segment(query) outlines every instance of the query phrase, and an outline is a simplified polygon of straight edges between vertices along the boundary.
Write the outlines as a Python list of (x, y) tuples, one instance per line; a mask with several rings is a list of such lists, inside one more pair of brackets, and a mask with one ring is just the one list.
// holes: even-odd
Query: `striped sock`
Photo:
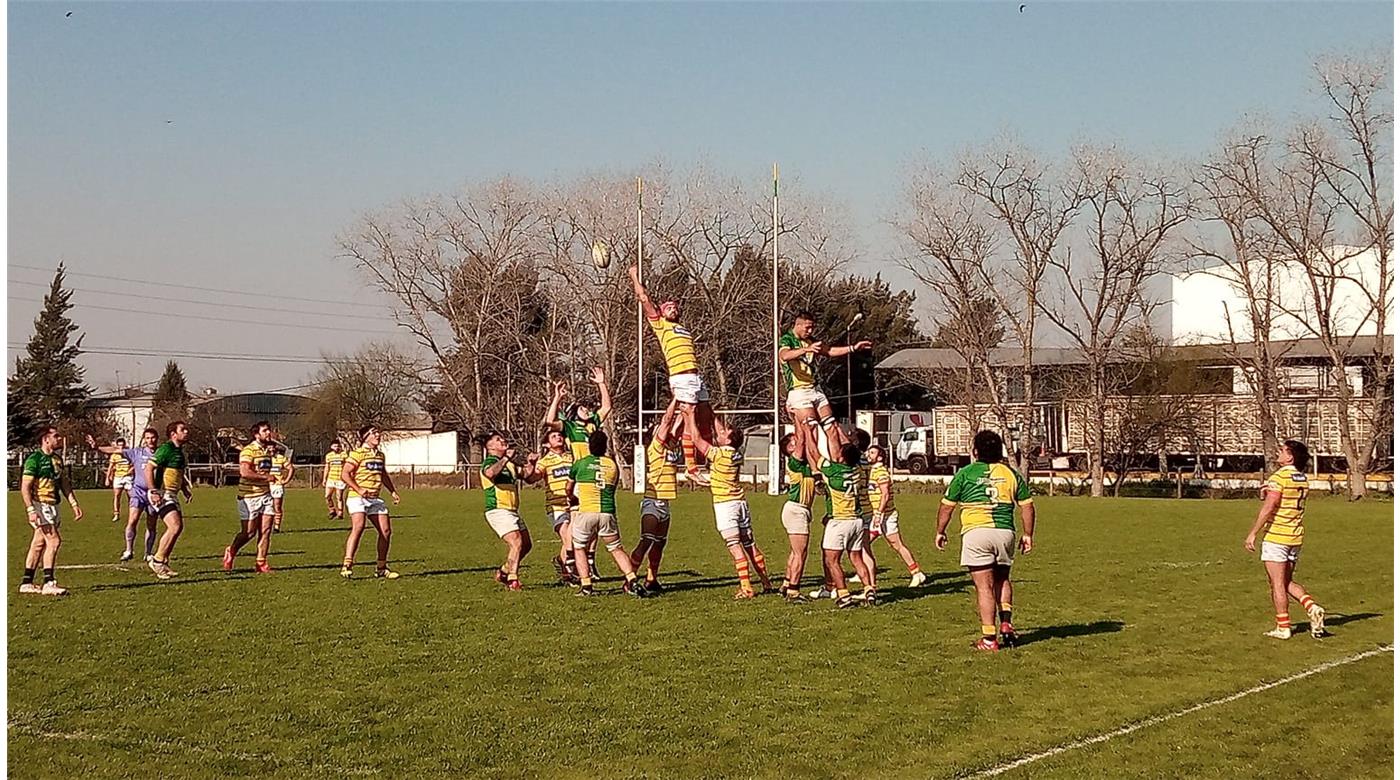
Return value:
[(695, 444), (691, 436), (687, 433), (682, 435), (682, 448), (687, 472), (694, 472), (698, 470), (698, 464), (696, 458)]
[(759, 573), (766, 575), (767, 572), (765, 559), (761, 550), (755, 544), (752, 548), (751, 547), (755, 565)]
[(1279, 629), (1291, 629), (1291, 622), (1289, 614), (1285, 612), (1285, 613), (1276, 613), (1276, 624)]
[(1304, 593), (1299, 600), (1302, 607), (1307, 611), (1311, 611), (1316, 604), (1313, 598), (1308, 594)]
[(1012, 604), (1008, 603), (1000, 603), (999, 618), (1002, 623), (1012, 623)]
[(849, 598), (850, 594), (848, 590), (843, 588), (838, 588), (836, 591), (837, 600), (844, 600)]
[(752, 588), (750, 577), (749, 567), (747, 559), (736, 559), (734, 563), (740, 586), (745, 589), (751, 590)]
[(353, 559), (349, 558), (345, 558), (343, 561), (343, 569), (351, 569), (353, 565)]
[(910, 563), (907, 567), (911, 575), (913, 575), (921, 573), (921, 569), (917, 563)]

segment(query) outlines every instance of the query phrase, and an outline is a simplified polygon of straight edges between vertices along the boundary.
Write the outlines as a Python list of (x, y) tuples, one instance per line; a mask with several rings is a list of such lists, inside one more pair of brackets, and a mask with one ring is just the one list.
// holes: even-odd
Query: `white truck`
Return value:
[(912, 426), (904, 428), (893, 448), (894, 467), (906, 469), (912, 474), (947, 473), (951, 474), (971, 459), (965, 454), (936, 453), (932, 426)]

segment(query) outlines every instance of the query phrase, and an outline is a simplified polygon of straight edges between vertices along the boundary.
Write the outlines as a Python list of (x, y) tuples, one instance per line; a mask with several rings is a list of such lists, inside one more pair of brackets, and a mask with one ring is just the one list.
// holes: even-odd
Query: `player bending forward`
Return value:
[[(616, 517), (616, 491), (619, 470), (615, 461), (607, 456), (608, 438), (605, 432), (595, 431), (588, 437), (589, 455), (574, 461), (571, 467), (568, 488), (570, 493), (578, 496), (578, 509), (570, 526), (576, 559), (599, 540), (611, 555), (624, 576), (623, 591), (631, 595), (644, 598), (647, 594), (639, 585), (634, 567), (623, 547)], [(582, 568), (579, 573), (581, 586), (576, 595), (586, 598), (595, 595), (591, 573)]]
[(735, 600), (753, 598), (755, 594), (750, 577), (751, 568), (758, 573), (765, 593), (773, 590), (766, 569), (763, 553), (755, 544), (749, 507), (739, 478), (744, 456), (737, 450), (743, 443), (743, 433), (715, 420), (714, 443), (710, 443), (709, 434), (698, 429), (695, 410), (687, 409), (684, 417), (687, 430), (700, 454), (710, 465), (710, 483), (717, 529), (722, 537), (733, 560), (740, 586), (734, 596)]
[[(20, 488), (20, 494), (26, 510), (27, 520), (33, 531), (19, 590), (20, 594), (65, 595), (69, 592), (58, 584), (55, 577), (57, 555), (61, 544), (59, 503), (61, 497), (66, 496), (72, 508), (75, 522), (82, 519), (83, 512), (68, 480), (63, 475), (61, 462), (55, 453), (62, 446), (63, 438), (54, 426), (46, 426), (40, 435), (40, 448), (28, 456), (23, 464)], [(44, 580), (41, 585), (34, 585), (35, 572), (42, 563)]]
[(387, 469), (384, 454), (380, 449), (381, 433), (374, 425), (366, 425), (359, 429), (360, 446), (346, 456), (342, 473), (349, 495), (345, 503), (351, 514), (351, 527), (346, 543), (341, 576), (349, 580), (353, 575), (353, 565), (359, 543), (368, 521), (378, 533), (375, 578), (397, 579), (400, 575), (389, 568), (388, 561), (392, 531), (388, 507), (381, 496), (382, 489), (387, 488), (395, 506), (401, 502)]
[(344, 518), (344, 491), (346, 487), (343, 477), (343, 467), (346, 457), (339, 440), (331, 442), (330, 449), (324, 456), (325, 471), (324, 490), (324, 496), (328, 510), (328, 518)]
[(974, 643), (975, 650), (992, 652), (1015, 644), (1016, 634), (1012, 624), (1012, 590), (1010, 572), (1017, 546), (1015, 530), (1015, 507), (1020, 506), (1022, 529), (1019, 548), (1024, 555), (1032, 551), (1035, 516), (1029, 485), (1019, 473), (1003, 463), (1003, 441), (997, 433), (983, 429), (973, 437), (974, 462), (959, 470), (949, 484), (940, 506), (935, 544), (939, 550), (945, 550), (948, 541), (946, 531), (956, 508), (962, 508), (960, 518), (962, 541), (961, 564), (968, 569), (976, 590), (977, 609), (981, 620), (981, 638)]
[(254, 571), (258, 573), (271, 573), (268, 559), (275, 512), (271, 490), (276, 478), (272, 473), (273, 444), (271, 424), (264, 420), (254, 424), (250, 431), (252, 439), (239, 453), (239, 481), (237, 506), (240, 528), (224, 551), (222, 565), (225, 571), (233, 571), (237, 552), (250, 541), (257, 539)]
[(1309, 487), (1306, 471), (1310, 458), (1308, 448), (1297, 440), (1287, 440), (1280, 446), (1277, 456), (1278, 470), (1271, 475), (1261, 490), (1264, 503), (1244, 542), (1245, 549), (1252, 553), (1256, 551), (1256, 538), (1261, 531), (1266, 532), (1259, 552), (1269, 579), (1276, 624), (1266, 635), (1277, 639), (1289, 639), (1293, 633), (1289, 613), (1289, 597), (1296, 599), (1306, 611), (1309, 619), (1311, 635), (1316, 638), (1326, 636), (1325, 611), (1293, 577), (1303, 540), (1303, 514)]
[(658, 595), (665, 590), (658, 579), (663, 551), (667, 541), (671, 519), (671, 502), (677, 498), (677, 471), (683, 461), (682, 454), (676, 446), (685, 422), (676, 413), (678, 403), (673, 399), (660, 420), (655, 426), (646, 451), (646, 485), (641, 506), (641, 537), (630, 558), (634, 569), (646, 564), (646, 576), (643, 584), (649, 595)]
[[(900, 534), (898, 512), (894, 505), (891, 474), (885, 463), (885, 452), (879, 444), (873, 444), (866, 449), (866, 460), (870, 465), (870, 477), (869, 486), (871, 502), (874, 508), (873, 521), (869, 536), (872, 541), (883, 536), (904, 562), (911, 576), (909, 587), (916, 588), (925, 584), (927, 578), (909, 549), (903, 542)], [(875, 563), (872, 555), (867, 561), (868, 566), (874, 569)]]
[(500, 432), (488, 435), (482, 443), (486, 453), (480, 468), (481, 483), (485, 494), (485, 520), (506, 546), (506, 558), (495, 574), (496, 581), (515, 591), (523, 590), (518, 575), (519, 565), (532, 548), (530, 533), (519, 513), (519, 484), (522, 479), (530, 481), (535, 471), (538, 454), (530, 453), (523, 471), (514, 462), (516, 451)]
[(790, 548), (782, 589), (783, 597), (790, 603), (799, 603), (807, 600), (800, 590), (800, 582), (804, 571), (809, 542), (812, 507), (821, 484), (807, 460), (807, 451), (816, 447), (811, 429), (804, 425), (799, 425), (781, 439), (781, 445), (786, 456), (787, 500), (783, 506), (781, 518), (783, 526), (789, 537)]

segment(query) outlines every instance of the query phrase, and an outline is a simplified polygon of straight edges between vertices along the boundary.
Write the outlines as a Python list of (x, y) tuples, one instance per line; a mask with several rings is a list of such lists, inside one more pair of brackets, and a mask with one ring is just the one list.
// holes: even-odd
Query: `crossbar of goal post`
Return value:
[[(714, 414), (772, 414), (773, 430), (769, 445), (767, 491), (771, 495), (777, 495), (782, 488), (781, 481), (779, 442), (782, 434), (779, 353), (780, 318), (778, 289), (779, 277), (779, 170), (776, 161), (772, 167), (773, 198), (772, 203), (773, 233), (773, 257), (771, 271), (772, 347), (771, 351), (773, 407), (760, 409), (715, 410)], [(644, 376), (644, 317), (640, 300), (637, 306), (637, 337), (636, 350), (637, 372), (637, 427), (638, 435), (633, 457), (634, 491), (639, 494), (645, 491), (646, 442), (643, 440), (646, 416), (662, 414), (664, 410), (645, 410), (643, 398)], [(643, 178), (637, 177), (637, 246), (636, 261), (640, 277), (644, 269)]]

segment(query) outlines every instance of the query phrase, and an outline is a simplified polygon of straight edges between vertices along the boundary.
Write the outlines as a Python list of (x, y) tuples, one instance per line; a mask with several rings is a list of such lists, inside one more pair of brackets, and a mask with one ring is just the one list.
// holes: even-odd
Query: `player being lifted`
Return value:
[[(134, 544), (138, 526), (142, 517), (146, 517), (147, 525), (145, 540), (145, 559), (148, 563), (153, 556), (157, 532), (157, 520), (148, 499), (148, 486), (145, 481), (145, 464), (154, 454), (159, 435), (157, 429), (148, 427), (143, 431), (140, 446), (122, 450), (123, 457), (133, 467), (133, 479), (129, 493), (129, 514), (124, 532), (125, 548), (118, 561), (127, 562), (134, 558)], [(113, 446), (99, 446), (90, 434), (86, 439), (89, 446), (102, 454), (115, 455), (117, 448)]]
[[(624, 576), (623, 592), (639, 597), (648, 595), (639, 585), (634, 567), (623, 547), (616, 517), (616, 492), (619, 470), (615, 461), (606, 455), (608, 444), (607, 434), (602, 431), (593, 431), (588, 438), (589, 455), (574, 461), (570, 468), (568, 491), (578, 497), (578, 508), (571, 525), (571, 534), (576, 557), (600, 540), (611, 555)], [(581, 587), (576, 596), (587, 597), (595, 595), (591, 572), (580, 570)]]
[(1298, 601), (1308, 614), (1311, 635), (1317, 639), (1326, 635), (1324, 610), (1293, 577), (1303, 540), (1303, 518), (1309, 483), (1306, 471), (1310, 458), (1308, 448), (1300, 441), (1286, 440), (1280, 446), (1277, 457), (1279, 468), (1266, 482), (1260, 491), (1264, 502), (1244, 542), (1245, 549), (1252, 553), (1256, 551), (1256, 538), (1262, 530), (1265, 535), (1259, 552), (1269, 579), (1276, 622), (1275, 628), (1265, 634), (1271, 638), (1289, 639), (1293, 632), (1288, 610), (1290, 597)]
[(375, 425), (367, 424), (359, 429), (360, 446), (349, 453), (344, 460), (342, 476), (349, 491), (346, 503), (351, 515), (351, 528), (347, 538), (341, 576), (349, 580), (353, 575), (353, 564), (366, 523), (372, 524), (377, 533), (377, 552), (375, 578), (397, 579), (400, 575), (389, 568), (388, 560), (392, 531), (388, 507), (381, 496), (382, 489), (387, 489), (396, 506), (401, 501), (386, 467), (385, 454), (380, 450), (381, 432)]
[[(561, 414), (560, 406), (567, 389), (564, 382), (556, 382), (550, 405), (547, 410), (542, 424), (550, 431), (561, 432), (570, 450), (570, 462), (589, 456), (588, 438), (592, 432), (599, 430), (612, 411), (612, 401), (604, 370), (600, 367), (593, 367), (590, 373), (590, 379), (598, 389), (599, 403), (596, 409), (586, 402), (575, 403)], [(592, 577), (597, 579), (596, 544), (587, 550), (587, 560)], [(555, 529), (570, 548), (567, 552), (568, 557), (573, 555), (572, 545), (567, 540), (567, 529), (562, 529), (556, 524)], [(551, 521), (559, 520), (557, 516), (552, 516)]]
[(276, 477), (271, 473), (273, 453), (272, 430), (269, 421), (263, 420), (254, 424), (250, 430), (252, 439), (239, 453), (239, 480), (237, 505), (240, 528), (224, 552), (222, 566), (225, 571), (232, 571), (237, 553), (250, 540), (257, 539), (254, 571), (268, 574), (271, 570), (267, 561), (275, 513), (271, 491)]
[(811, 340), (815, 324), (814, 314), (803, 310), (796, 315), (792, 328), (783, 334), (779, 343), (779, 359), (782, 363), (783, 372), (787, 393), (786, 404), (795, 425), (806, 425), (813, 429), (819, 427), (828, 436), (836, 421), (828, 398), (816, 384), (815, 356), (820, 355), (831, 358), (846, 356), (850, 352), (872, 349), (873, 343), (867, 339), (851, 345), (830, 346), (821, 341)]
[[(66, 496), (72, 508), (75, 522), (82, 519), (83, 512), (68, 480), (63, 474), (62, 465), (56, 453), (63, 443), (63, 437), (54, 426), (46, 426), (41, 432), (39, 449), (29, 455), (23, 464), (20, 488), (21, 498), (25, 506), (28, 522), (33, 530), (19, 592), (23, 594), (65, 595), (68, 591), (57, 584), (55, 577), (57, 555), (61, 544), (59, 506), (61, 497)], [(33, 582), (36, 571), (42, 565), (44, 577), (41, 587)]]
[(505, 561), (495, 574), (495, 579), (513, 591), (523, 590), (518, 575), (519, 564), (532, 548), (530, 533), (519, 513), (519, 484), (521, 480), (530, 480), (534, 474), (538, 457), (536, 453), (530, 454), (522, 471), (514, 461), (517, 452), (500, 432), (488, 434), (482, 442), (485, 454), (480, 470), (481, 484), (485, 493), (485, 517), (492, 530), (501, 538), (507, 549)]
[[(641, 282), (639, 266), (631, 265), (629, 271), (635, 293), (651, 328), (657, 337), (667, 366), (669, 376), (668, 383), (674, 399), (680, 402), (682, 412), (695, 417), (697, 429), (708, 438), (714, 438), (714, 421), (709, 395), (699, 371), (698, 359), (693, 336), (687, 328), (680, 324), (681, 309), (678, 300), (665, 300), (658, 306), (654, 304)], [(690, 432), (682, 443), (688, 472), (695, 473), (699, 469), (694, 452), (694, 434)]]
[(116, 522), (120, 515), (121, 500), (124, 492), (130, 497), (133, 481), (134, 465), (125, 455), (126, 447), (125, 438), (116, 438), (110, 451), (108, 468), (105, 476), (107, 484), (111, 485), (113, 498), (113, 513), (111, 521)]
[(324, 488), (324, 496), (328, 509), (328, 518), (344, 518), (344, 493), (346, 486), (343, 476), (343, 468), (346, 458), (346, 454), (342, 448), (341, 442), (337, 439), (331, 443), (330, 450), (324, 456), (325, 471)]
[(649, 595), (659, 595), (664, 590), (658, 579), (663, 551), (667, 541), (671, 519), (670, 502), (677, 498), (677, 472), (684, 459), (676, 446), (685, 422), (676, 414), (678, 402), (673, 398), (659, 422), (655, 424), (646, 452), (646, 484), (641, 507), (641, 537), (631, 556), (633, 567), (640, 569), (646, 562), (646, 576), (643, 584)]
[(179, 499), (182, 493), (187, 502), (194, 498), (186, 474), (186, 461), (183, 451), (183, 445), (189, 437), (189, 429), (184, 421), (176, 421), (167, 425), (168, 440), (159, 447), (145, 466), (148, 500), (156, 516), (164, 520), (166, 528), (148, 565), (159, 579), (168, 579), (178, 574), (168, 566), (175, 545), (183, 529), (183, 515)]
[(687, 408), (684, 417), (687, 430), (700, 454), (710, 465), (710, 483), (717, 529), (724, 540), (733, 560), (739, 583), (734, 599), (753, 598), (755, 594), (750, 577), (751, 568), (758, 573), (765, 593), (773, 590), (766, 569), (763, 553), (754, 542), (751, 515), (740, 479), (743, 457), (739, 450), (743, 442), (742, 432), (716, 420), (713, 444), (709, 434), (699, 429), (694, 408)]
[(1015, 642), (1016, 634), (1012, 624), (1012, 590), (1010, 571), (1018, 545), (1015, 530), (1016, 507), (1020, 508), (1022, 527), (1019, 549), (1024, 555), (1032, 552), (1035, 514), (1029, 485), (1022, 476), (1003, 462), (1003, 441), (999, 434), (983, 429), (973, 439), (974, 462), (960, 469), (950, 482), (941, 501), (937, 524), (936, 548), (944, 551), (948, 542), (946, 531), (956, 508), (961, 507), (960, 521), (962, 538), (961, 564), (968, 569), (976, 590), (976, 601), (981, 623), (981, 638), (973, 645), (976, 650), (994, 652)]

